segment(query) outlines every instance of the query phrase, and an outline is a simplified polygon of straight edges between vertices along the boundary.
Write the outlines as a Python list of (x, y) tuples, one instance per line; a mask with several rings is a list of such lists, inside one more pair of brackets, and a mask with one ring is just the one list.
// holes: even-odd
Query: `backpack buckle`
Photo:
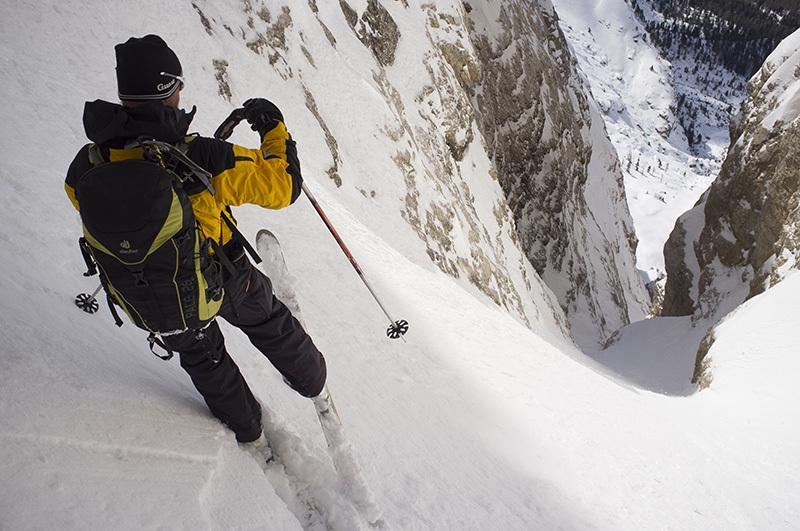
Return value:
[[(169, 361), (173, 357), (174, 353), (164, 342), (157, 338), (155, 334), (151, 332), (147, 339), (149, 343), (150, 349), (152, 353), (161, 359), (165, 361)], [(155, 346), (159, 347), (167, 353), (166, 355), (162, 355), (157, 353), (154, 348)]]

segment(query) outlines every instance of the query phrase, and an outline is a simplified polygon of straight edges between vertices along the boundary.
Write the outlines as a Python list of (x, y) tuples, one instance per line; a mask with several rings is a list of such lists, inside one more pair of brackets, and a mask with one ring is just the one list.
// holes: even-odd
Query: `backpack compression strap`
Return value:
[[(148, 337), (148, 340), (151, 352), (156, 356), (165, 361), (169, 361), (174, 355), (174, 351), (162, 340), (157, 337), (155, 333), (151, 332)], [(194, 330), (196, 340), (203, 343), (205, 355), (215, 364), (219, 362), (221, 358), (221, 354), (216, 348), (211, 340), (203, 329)], [(155, 351), (156, 345), (167, 353), (164, 356)]]

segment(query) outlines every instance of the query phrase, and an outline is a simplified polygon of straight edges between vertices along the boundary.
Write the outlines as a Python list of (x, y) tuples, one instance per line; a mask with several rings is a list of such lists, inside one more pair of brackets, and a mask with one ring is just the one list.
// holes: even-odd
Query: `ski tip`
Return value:
[(264, 237), (271, 238), (277, 240), (276, 236), (269, 230), (267, 229), (261, 229), (257, 232), (256, 239), (258, 239)]

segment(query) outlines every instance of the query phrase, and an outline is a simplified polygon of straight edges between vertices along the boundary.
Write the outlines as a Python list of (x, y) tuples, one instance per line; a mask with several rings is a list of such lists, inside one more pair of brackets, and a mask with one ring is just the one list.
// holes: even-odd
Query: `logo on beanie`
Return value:
[(165, 91), (167, 90), (174, 85), (177, 81), (176, 79), (172, 79), (170, 82), (166, 83), (158, 84), (156, 88), (159, 92)]

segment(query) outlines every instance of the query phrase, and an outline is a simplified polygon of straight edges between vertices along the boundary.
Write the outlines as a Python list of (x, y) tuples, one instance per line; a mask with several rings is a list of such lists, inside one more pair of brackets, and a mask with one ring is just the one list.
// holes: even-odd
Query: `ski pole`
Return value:
[(321, 218), (336, 241), (379, 306), (391, 323), (386, 332), (388, 337), (394, 339), (401, 338), (408, 330), (408, 322), (404, 320), (394, 320), (382, 303), (361, 269), (359, 265), (318, 203), (308, 188), (305, 183), (302, 183), (302, 190), (310, 201)]

